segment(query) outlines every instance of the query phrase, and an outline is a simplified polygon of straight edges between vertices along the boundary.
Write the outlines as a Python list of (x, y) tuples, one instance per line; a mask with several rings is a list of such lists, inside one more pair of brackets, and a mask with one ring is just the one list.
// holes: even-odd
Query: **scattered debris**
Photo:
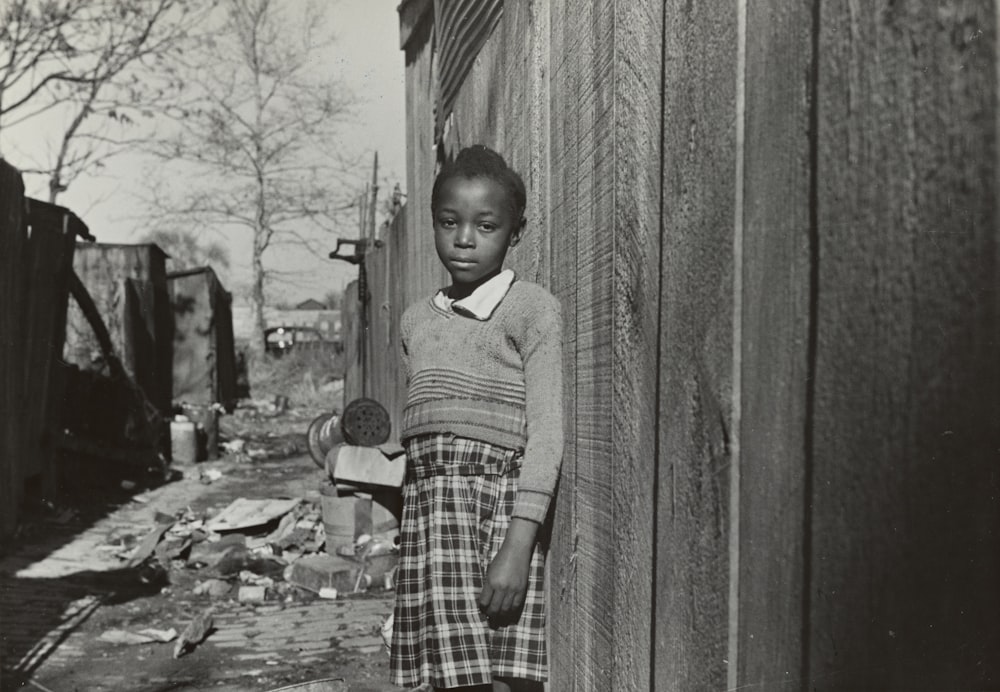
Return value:
[(162, 643), (167, 643), (177, 638), (178, 634), (175, 628), (171, 628), (167, 630), (163, 630), (152, 628), (146, 628), (138, 632), (139, 635), (150, 637), (156, 641)]
[(202, 483), (208, 485), (218, 480), (223, 477), (223, 473), (217, 469), (204, 469), (199, 476)]
[(394, 623), (394, 613), (390, 613), (381, 624), (380, 628), (380, 632), (387, 654), (391, 652), (391, 646)]
[(266, 593), (266, 586), (242, 585), (239, 587), (237, 600), (242, 603), (261, 603), (265, 601)]
[(316, 554), (303, 557), (285, 568), (283, 576), (286, 582), (317, 594), (324, 588), (333, 588), (342, 593), (352, 593), (367, 587), (370, 581), (365, 579), (364, 568), (335, 556), (324, 554)]
[(320, 598), (336, 600), (338, 597), (339, 593), (337, 589), (332, 587), (324, 587), (319, 590), (318, 594)]
[(151, 636), (129, 632), (124, 630), (112, 629), (104, 632), (97, 638), (102, 641), (113, 644), (130, 645), (146, 644), (158, 641)]
[(402, 447), (397, 444), (386, 443), (378, 447), (370, 447), (345, 444), (336, 449), (336, 456), (333, 466), (333, 478), (339, 483), (400, 487), (405, 474), (405, 457)]
[(239, 438), (222, 443), (223, 450), (226, 454), (235, 455), (241, 454), (244, 450), (246, 443), (244, 439)]
[(163, 535), (173, 526), (173, 519), (168, 523), (157, 523), (156, 527), (145, 536), (132, 553), (126, 564), (127, 567), (135, 566), (141, 563), (148, 558), (152, 554)]
[(238, 498), (207, 523), (206, 529), (217, 532), (238, 530), (265, 525), (291, 511), (300, 503), (300, 499), (275, 499), (251, 500), (244, 498)]
[(193, 590), (194, 595), (207, 595), (213, 598), (220, 598), (229, 594), (232, 590), (232, 586), (228, 581), (220, 579), (210, 579), (198, 583)]
[(213, 609), (209, 608), (200, 614), (187, 626), (178, 639), (174, 649), (173, 656), (175, 660), (194, 648), (205, 639), (212, 630), (214, 625)]
[(239, 573), (239, 579), (242, 584), (254, 585), (268, 587), (274, 585), (274, 579), (270, 577), (261, 575), (249, 570), (244, 570)]

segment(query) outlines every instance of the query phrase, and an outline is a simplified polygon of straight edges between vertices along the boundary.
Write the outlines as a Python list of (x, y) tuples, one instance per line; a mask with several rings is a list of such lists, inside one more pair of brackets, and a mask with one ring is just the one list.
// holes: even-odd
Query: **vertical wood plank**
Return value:
[(654, 674), (658, 689), (724, 689), (727, 681), (728, 523), (732, 383), (733, 233), (735, 173), (735, 102), (737, 23), (735, 3), (694, 3), (672, 0), (666, 3), (663, 135), (663, 251), (661, 308), (659, 469)]
[(654, 549), (657, 446), (657, 378), (648, 376), (658, 367), (661, 239), (660, 210), (662, 179), (661, 157), (663, 66), (663, 3), (649, 2), (616, 3), (614, 21), (614, 142), (613, 355), (610, 372), (613, 379), (612, 421), (614, 482), (612, 492), (614, 572), (613, 669), (611, 690), (650, 690), (651, 686), (654, 591)]
[(0, 475), (0, 539), (7, 540), (16, 529), (23, 486), (20, 466), (23, 462), (24, 446), (23, 420), (21, 413), (23, 402), (23, 369), (24, 343), (20, 336), (24, 292), (27, 282), (23, 271), (27, 240), (23, 223), (24, 211), (24, 187), (19, 172), (4, 161), (0, 159)]
[(419, 25), (411, 38), (406, 51), (407, 159), (407, 195), (406, 214), (408, 270), (407, 274), (405, 302), (407, 306), (418, 300), (425, 299), (446, 283), (446, 274), (438, 259), (434, 248), (430, 204), (431, 193), (435, 172), (434, 126), (434, 97), (435, 89), (433, 55), (431, 40), (431, 22), (425, 21)]
[(24, 266), (25, 289), (20, 335), (24, 342), (24, 361), (21, 367), (24, 378), (25, 401), (23, 405), (25, 446), (21, 459), (22, 476), (41, 474), (41, 492), (43, 497), (52, 499), (56, 486), (53, 464), (54, 452), (48, 428), (55, 428), (54, 419), (57, 403), (54, 399), (61, 394), (55, 365), (62, 354), (68, 297), (68, 273), (72, 268), (76, 229), (82, 224), (72, 213), (63, 208), (27, 200), (27, 223), (30, 227)]
[(823, 3), (819, 25), (818, 258), (817, 342), (813, 461), (809, 673), (814, 689), (988, 688), (1000, 685), (1000, 549), (1000, 476), (997, 472), (1000, 326), (998, 322), (997, 113), (997, 10), (994, 1), (952, 1), (929, 3)]
[(355, 399), (361, 397), (362, 389), (360, 361), (360, 302), (358, 298), (358, 280), (353, 280), (345, 286), (341, 306), (341, 314), (344, 349), (344, 383), (343, 402), (345, 406)]
[(563, 18), (569, 9), (568, 1), (553, 0), (548, 9), (551, 29), (550, 48), (550, 83), (549, 94), (551, 119), (550, 222), (552, 257), (552, 291), (561, 301), (564, 326), (563, 388), (565, 444), (558, 491), (555, 500), (552, 547), (548, 563), (549, 595), (549, 630), (552, 689), (557, 692), (569, 692), (576, 689), (580, 667), (586, 665), (577, 646), (579, 631), (584, 625), (577, 608), (578, 592), (579, 506), (577, 492), (577, 400), (577, 315), (579, 310), (577, 291), (577, 237), (574, 218), (577, 202), (575, 179), (579, 156), (575, 143), (579, 134), (576, 120), (570, 117), (579, 74), (568, 67), (563, 58), (574, 38)]
[(552, 232), (576, 234), (576, 377), (575, 564), (577, 584), (575, 646), (581, 664), (576, 671), (576, 687), (581, 690), (613, 690), (613, 620), (608, 617), (614, 606), (614, 519), (612, 505), (616, 469), (612, 455), (610, 407), (613, 403), (611, 374), (613, 285), (610, 269), (614, 248), (614, 42), (607, 39), (614, 31), (613, 2), (605, 1), (582, 6), (578, 3), (559, 4), (557, 11), (569, 37), (553, 75), (553, 90), (560, 90), (560, 106), (552, 109), (562, 124), (570, 121), (577, 137), (567, 145), (575, 149), (571, 183), (575, 188), (575, 206)]
[(803, 646), (806, 525), (806, 430), (809, 346), (811, 242), (810, 213), (810, 117), (813, 14), (809, 3), (791, 4), (778, 1), (747, 4), (745, 75), (745, 115), (742, 287), (742, 405), (740, 445), (738, 621), (737, 686), (760, 690), (781, 686), (792, 690), (801, 684)]

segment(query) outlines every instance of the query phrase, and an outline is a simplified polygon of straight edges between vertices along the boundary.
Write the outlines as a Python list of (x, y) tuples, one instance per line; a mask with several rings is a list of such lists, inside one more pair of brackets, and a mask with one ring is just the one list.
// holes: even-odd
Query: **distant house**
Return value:
[(294, 306), (296, 310), (310, 310), (317, 311), (326, 310), (328, 306), (325, 304), (312, 298), (310, 298)]
[[(308, 300), (293, 309), (280, 309), (272, 307), (264, 307), (265, 328), (284, 326), (310, 327), (317, 329), (326, 340), (337, 342), (341, 341), (341, 310), (330, 310), (323, 307), (318, 309), (303, 307), (318, 301)], [(237, 341), (249, 341), (253, 336), (253, 316), (250, 306), (233, 306), (234, 335)]]

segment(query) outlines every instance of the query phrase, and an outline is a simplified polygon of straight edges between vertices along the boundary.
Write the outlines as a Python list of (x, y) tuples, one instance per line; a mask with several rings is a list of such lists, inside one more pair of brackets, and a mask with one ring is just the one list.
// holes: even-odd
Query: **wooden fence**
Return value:
[(37, 499), (52, 497), (54, 490), (55, 421), (58, 417), (64, 385), (58, 365), (65, 333), (68, 296), (76, 236), (88, 236), (88, 231), (79, 219), (67, 209), (25, 197), (23, 184), (18, 171), (0, 159), (0, 539), (10, 538), (16, 527), (27, 484), (31, 483)]
[(480, 141), (502, 150), (529, 186), (529, 234), (510, 258), (522, 277), (547, 285), (561, 300), (566, 318), (565, 398), (570, 410), (550, 572), (553, 690), (982, 688), (1000, 684), (1000, 549), (1000, 475), (996, 474), (1000, 407), (997, 188), (997, 7), (995, 2), (883, 3), (722, 3), (511, 0), (466, 77), (435, 149), (433, 2), (408, 0), (399, 8), (407, 77), (408, 171), (407, 231), (392, 250), (406, 257), (401, 291), (372, 325), (441, 284), (430, 239), (429, 195), (436, 159)]

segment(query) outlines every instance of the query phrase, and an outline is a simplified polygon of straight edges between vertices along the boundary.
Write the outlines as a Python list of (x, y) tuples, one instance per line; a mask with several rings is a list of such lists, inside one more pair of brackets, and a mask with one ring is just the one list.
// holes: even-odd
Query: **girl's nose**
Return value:
[(470, 248), (475, 246), (475, 242), (473, 228), (469, 225), (464, 224), (459, 226), (455, 239), (456, 246), (466, 248)]

